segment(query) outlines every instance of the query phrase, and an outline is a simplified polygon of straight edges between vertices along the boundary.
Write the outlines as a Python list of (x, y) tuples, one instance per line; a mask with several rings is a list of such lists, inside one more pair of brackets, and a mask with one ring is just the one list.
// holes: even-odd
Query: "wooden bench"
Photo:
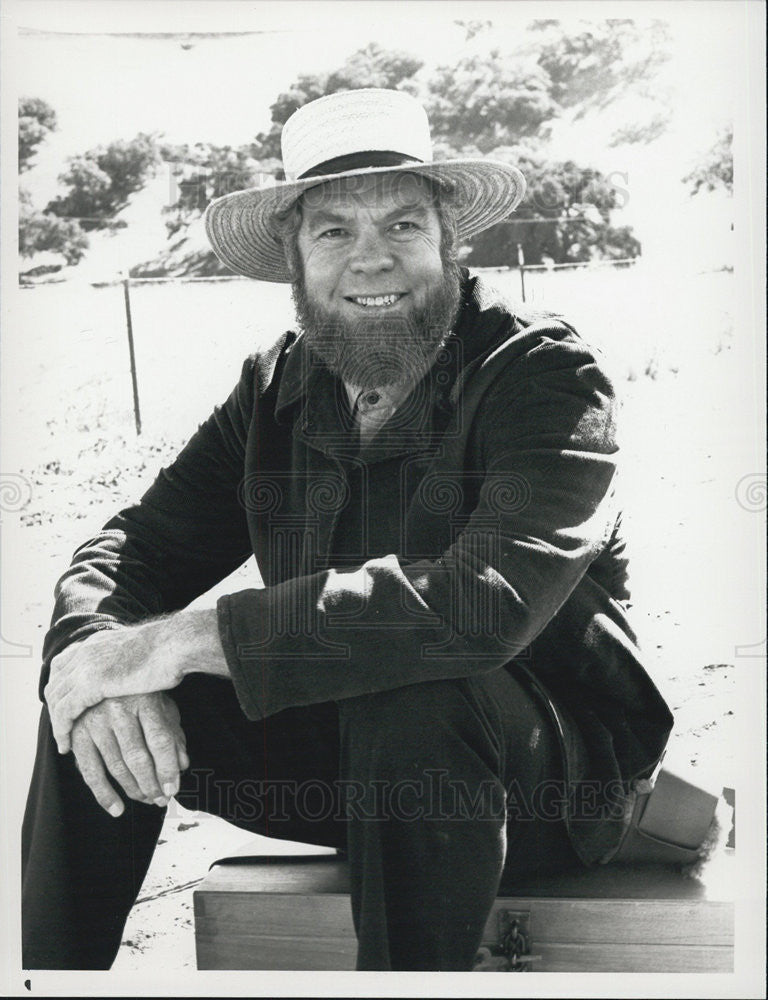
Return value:
[[(498, 897), (486, 926), (479, 971), (498, 971), (513, 966), (521, 970), (557, 972), (733, 972), (734, 906), (727, 887), (732, 884), (733, 850), (729, 850), (709, 864), (705, 880), (688, 878), (670, 870), (609, 867), (583, 870), (521, 886), (514, 897)], [(248, 856), (247, 847), (242, 855), (215, 864), (193, 895), (198, 969), (351, 970), (355, 968), (356, 942), (351, 916), (347, 862), (334, 852), (296, 856)], [(509, 960), (511, 939), (514, 951), (528, 951), (519, 959)]]

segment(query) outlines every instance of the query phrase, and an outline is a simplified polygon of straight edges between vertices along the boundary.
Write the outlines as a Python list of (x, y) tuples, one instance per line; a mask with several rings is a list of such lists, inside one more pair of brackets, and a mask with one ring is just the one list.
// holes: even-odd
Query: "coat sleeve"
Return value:
[(612, 485), (616, 466), (615, 401), (612, 385), (587, 347), (564, 328), (519, 357), (501, 349), (472, 380), (487, 387), (473, 404), (471, 385), (464, 396), (473, 450), (481, 462), (480, 484), (471, 514), (453, 543), (434, 558), (407, 562), (392, 554), (343, 571), (332, 568), (260, 590), (246, 590), (219, 599), (219, 630), (243, 711), (255, 719), (291, 706), (346, 698), (429, 680), (463, 677), (499, 668), (526, 648), (556, 614), (609, 539), (614, 520)]
[(76, 549), (71, 565), (57, 583), (51, 625), (44, 641), (40, 692), (46, 684), (51, 658), (72, 642), (78, 641), (99, 630), (124, 626), (152, 616), (180, 609), (242, 564), (251, 553), (244, 509), (238, 501), (238, 489), (242, 476), (246, 438), (254, 406), (257, 358), (251, 356), (244, 364), (239, 382), (227, 400), (200, 427), (170, 466), (162, 470), (141, 500), (109, 520), (100, 533)]

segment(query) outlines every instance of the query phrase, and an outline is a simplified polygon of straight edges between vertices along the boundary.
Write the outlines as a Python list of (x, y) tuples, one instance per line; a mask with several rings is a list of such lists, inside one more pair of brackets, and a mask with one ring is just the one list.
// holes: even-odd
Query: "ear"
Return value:
[(293, 253), (288, 247), (284, 247), (284, 253), (287, 269), (291, 282), (295, 283), (301, 276), (302, 271), (300, 257), (300, 252), (297, 247)]
[(301, 270), (300, 252), (296, 235), (286, 234), (280, 237), (284, 262), (292, 283), (300, 276)]

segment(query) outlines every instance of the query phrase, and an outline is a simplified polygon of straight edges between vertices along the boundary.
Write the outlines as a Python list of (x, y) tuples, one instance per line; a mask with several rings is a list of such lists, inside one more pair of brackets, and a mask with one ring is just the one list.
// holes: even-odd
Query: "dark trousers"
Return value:
[[(245, 829), (267, 836), (345, 848), (349, 856), (353, 917), (358, 939), (359, 970), (470, 970), (493, 899), (535, 873), (578, 864), (553, 801), (547, 804), (546, 793), (561, 781), (560, 753), (545, 709), (526, 685), (504, 669), (470, 679), (425, 683), (339, 702), (292, 709), (255, 723), (242, 715), (231, 682), (202, 675), (190, 675), (172, 694), (179, 706), (191, 763), (177, 797), (183, 807), (214, 813)], [(127, 801), (123, 816), (113, 820), (96, 803), (77, 770), (72, 755), (59, 756), (52, 738), (46, 709), (42, 710), (36, 763), (23, 828), (23, 963), (25, 968), (107, 969), (115, 958), (127, 917), (139, 891), (163, 823), (164, 809)]]

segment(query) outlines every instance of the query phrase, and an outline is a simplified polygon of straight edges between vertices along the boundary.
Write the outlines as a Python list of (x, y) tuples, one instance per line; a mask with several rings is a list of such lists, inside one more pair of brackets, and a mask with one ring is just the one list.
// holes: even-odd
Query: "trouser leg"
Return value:
[[(108, 969), (118, 950), (125, 922), (147, 872), (166, 811), (125, 799), (126, 810), (115, 820), (97, 804), (76, 767), (72, 754), (60, 756), (52, 736), (46, 708), (42, 710), (37, 755), (22, 831), (22, 911), (24, 968)], [(333, 807), (314, 820), (295, 808), (296, 799), (302, 795), (301, 782), (310, 779), (334, 789), (338, 765), (338, 713), (333, 704), (289, 711), (256, 723), (245, 719), (230, 682), (194, 674), (171, 693), (179, 706), (191, 764), (182, 777), (178, 799), (186, 808), (209, 811), (252, 831), (272, 836), (334, 846), (344, 844), (344, 824)]]
[[(242, 715), (230, 682), (195, 675), (172, 693), (179, 705), (191, 761), (178, 796), (184, 807), (209, 811), (264, 835), (342, 847), (347, 833), (360, 969), (468, 969), (502, 875), (530, 874), (554, 859), (574, 859), (560, 823), (504, 818), (511, 787), (517, 803), (533, 800), (536, 783), (559, 777), (559, 754), (545, 714), (534, 698), (503, 670), (474, 680), (424, 684), (338, 703), (290, 710), (253, 724)], [(44, 710), (37, 759), (24, 826), (24, 963), (27, 968), (109, 968), (118, 948), (123, 926), (147, 870), (163, 818), (163, 810), (126, 801), (126, 813), (116, 821), (100, 809), (76, 769), (71, 755), (58, 755)], [(308, 809), (307, 782), (327, 791), (325, 801)], [(348, 822), (334, 797), (340, 790), (346, 802)]]
[(182, 779), (177, 799), (185, 808), (209, 811), (249, 831), (268, 837), (334, 847), (345, 846), (345, 825), (338, 798), (339, 726), (336, 704), (326, 703), (289, 709), (255, 722), (247, 719), (240, 708), (231, 682), (194, 674), (171, 693), (180, 708), (182, 726), (185, 731), (190, 764)]
[[(432, 682), (340, 702), (341, 776), (346, 789), (353, 915), (359, 940), (358, 969), (470, 970), (503, 873), (531, 875), (543, 868), (576, 862), (562, 823), (534, 814), (538, 787), (561, 778), (560, 752), (544, 708), (531, 692), (504, 670), (468, 680)], [(514, 790), (515, 811), (507, 818), (508, 791)]]
[(77, 769), (72, 754), (60, 755), (53, 740), (47, 709), (43, 708), (39, 724), (37, 755), (22, 830), (22, 964), (28, 969), (109, 969), (119, 946), (125, 921), (143, 881), (163, 822), (164, 810), (127, 800), (124, 814), (114, 820), (96, 802)]

